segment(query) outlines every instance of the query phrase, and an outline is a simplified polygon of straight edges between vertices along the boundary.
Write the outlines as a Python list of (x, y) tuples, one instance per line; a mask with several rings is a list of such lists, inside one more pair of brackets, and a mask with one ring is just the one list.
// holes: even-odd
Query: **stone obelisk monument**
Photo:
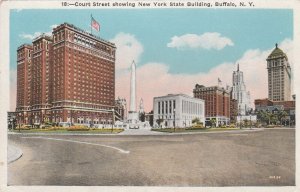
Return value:
[(130, 107), (129, 111), (136, 111), (136, 66), (134, 61), (133, 60), (131, 67), (131, 71), (130, 88)]
[(134, 61), (133, 60), (131, 67), (131, 71), (130, 88), (130, 106), (128, 116), (128, 123), (132, 123), (134, 124), (138, 122), (138, 114), (136, 110), (136, 65)]

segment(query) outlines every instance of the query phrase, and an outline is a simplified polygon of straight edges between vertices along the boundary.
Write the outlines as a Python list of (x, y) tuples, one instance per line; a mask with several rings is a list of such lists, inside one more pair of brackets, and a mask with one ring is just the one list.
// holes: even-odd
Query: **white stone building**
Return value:
[(153, 111), (154, 115), (153, 120), (154, 127), (183, 127), (181, 128), (192, 126), (192, 119), (198, 118), (204, 125), (205, 119), (205, 104), (204, 100), (192, 97), (182, 94), (169, 94), (165, 96), (154, 97), (153, 107)]
[(239, 115), (246, 115), (246, 112), (250, 110), (251, 106), (250, 99), (250, 92), (246, 90), (246, 87), (243, 76), (243, 72), (239, 70), (239, 63), (236, 71), (233, 72), (233, 77), (232, 98), (238, 101), (238, 111)]

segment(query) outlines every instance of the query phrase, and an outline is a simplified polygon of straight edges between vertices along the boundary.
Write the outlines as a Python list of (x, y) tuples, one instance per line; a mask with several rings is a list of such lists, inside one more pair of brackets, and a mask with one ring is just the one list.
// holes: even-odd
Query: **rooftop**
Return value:
[(216, 90), (223, 91), (228, 93), (231, 91), (227, 89), (226, 89), (223, 87), (218, 86), (214, 86), (206, 87), (203, 85), (196, 84), (194, 89), (194, 93), (196, 91), (207, 91)]
[(34, 42), (40, 39), (45, 39), (51, 41), (52, 41), (52, 37), (48, 35), (47, 35), (44, 33), (41, 34), (41, 35), (35, 38), (34, 38), (32, 42)]
[(197, 98), (181, 93), (177, 94), (168, 94), (164, 96), (158, 96), (153, 98), (160, 98), (169, 97), (173, 97), (180, 96), (192, 99), (202, 100), (203, 101), (202, 99)]
[(95, 39), (102, 42), (114, 47), (116, 47), (115, 44), (104, 39), (100, 38), (100, 37), (90, 33), (80, 28), (75, 26), (75, 25), (67, 23), (68, 22), (66, 22), (62, 24), (53, 29), (54, 32), (57, 28), (58, 29), (63, 26), (66, 26), (75, 30), (85, 35)]
[(270, 59), (280, 57), (286, 57), (287, 58), (286, 54), (279, 48), (278, 49), (278, 45), (276, 42), (275, 48), (270, 55), (269, 55), (267, 59)]
[(17, 50), (21, 49), (25, 47), (32, 49), (32, 45), (28, 44), (23, 44), (19, 46)]

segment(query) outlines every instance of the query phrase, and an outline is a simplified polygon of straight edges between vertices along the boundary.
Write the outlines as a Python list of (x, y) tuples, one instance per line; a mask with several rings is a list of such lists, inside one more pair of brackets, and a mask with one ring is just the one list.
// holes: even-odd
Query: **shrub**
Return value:
[(276, 126), (274, 125), (267, 125), (266, 128), (274, 128)]
[(30, 130), (31, 126), (29, 125), (21, 125), (20, 127), (18, 126), (17, 125), (16, 129), (25, 130)]
[(89, 131), (89, 129), (87, 128), (84, 128), (80, 129), (67, 129), (67, 131)]
[(74, 126), (70, 126), (70, 127), (66, 129), (69, 131), (88, 131), (89, 129), (87, 126), (83, 125), (75, 125)]
[(51, 125), (47, 124), (43, 125), (42, 124), (40, 128), (44, 129), (48, 129), (52, 127)]
[(204, 124), (195, 124), (197, 125), (192, 125), (191, 129), (197, 129), (206, 128), (202, 125)]

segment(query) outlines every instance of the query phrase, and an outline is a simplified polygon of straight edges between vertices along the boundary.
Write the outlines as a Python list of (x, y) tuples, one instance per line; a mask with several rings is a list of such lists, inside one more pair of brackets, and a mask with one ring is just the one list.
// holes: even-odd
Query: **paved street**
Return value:
[(23, 157), (8, 165), (8, 185), (88, 185), (111, 186), (119, 185), (132, 186), (242, 186), (276, 186), (295, 185), (295, 129), (269, 129), (261, 131), (235, 132), (177, 135), (115, 135), (91, 136), (77, 135), (73, 136), (55, 135), (9, 135), (9, 143), (20, 148), (23, 152)]

